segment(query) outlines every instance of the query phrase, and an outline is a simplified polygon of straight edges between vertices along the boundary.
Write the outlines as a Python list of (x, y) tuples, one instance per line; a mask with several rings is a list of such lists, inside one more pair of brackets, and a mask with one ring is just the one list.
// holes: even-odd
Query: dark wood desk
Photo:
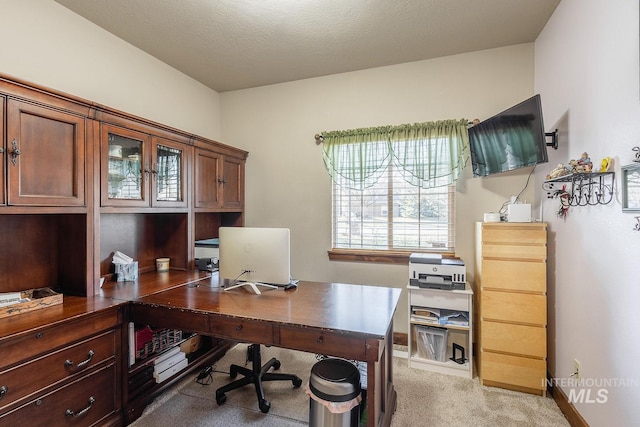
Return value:
[(156, 326), (181, 329), (241, 342), (257, 343), (367, 362), (368, 391), (367, 396), (367, 425), (371, 427), (389, 426), (396, 406), (396, 393), (393, 386), (392, 365), (393, 317), (401, 291), (397, 288), (301, 281), (295, 290), (265, 290), (262, 295), (254, 295), (241, 288), (224, 293), (215, 276), (133, 300), (130, 313), (132, 321), (152, 324)]

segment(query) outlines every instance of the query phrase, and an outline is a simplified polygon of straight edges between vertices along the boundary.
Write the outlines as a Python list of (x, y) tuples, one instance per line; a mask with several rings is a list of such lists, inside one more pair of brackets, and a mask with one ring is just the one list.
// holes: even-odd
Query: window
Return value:
[(324, 135), (324, 160), (332, 179), (332, 252), (346, 251), (363, 251), (406, 252), (419, 251), (454, 252), (455, 232), (455, 181), (463, 169), (468, 157), (468, 136), (466, 132), (466, 120), (440, 122), (335, 132)]
[(426, 189), (407, 183), (394, 166), (390, 165), (374, 185), (363, 190), (355, 190), (333, 183), (333, 247), (340, 249), (383, 250), (417, 250), (454, 251), (455, 184)]

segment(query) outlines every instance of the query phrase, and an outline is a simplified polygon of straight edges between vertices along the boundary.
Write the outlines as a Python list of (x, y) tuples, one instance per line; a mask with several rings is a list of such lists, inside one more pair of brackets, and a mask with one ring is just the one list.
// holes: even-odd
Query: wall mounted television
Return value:
[(548, 158), (541, 104), (540, 95), (536, 95), (469, 128), (469, 140), (473, 177), (480, 177), (514, 170), (547, 162)]

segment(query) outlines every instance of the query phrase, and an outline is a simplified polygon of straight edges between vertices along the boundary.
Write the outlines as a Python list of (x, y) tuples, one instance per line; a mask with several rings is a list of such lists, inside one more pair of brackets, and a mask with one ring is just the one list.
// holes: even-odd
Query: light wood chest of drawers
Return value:
[(543, 223), (476, 223), (476, 263), (475, 281), (477, 292), (479, 342), (478, 369), (482, 385), (494, 386), (542, 395), (546, 394), (547, 324), (547, 226)]

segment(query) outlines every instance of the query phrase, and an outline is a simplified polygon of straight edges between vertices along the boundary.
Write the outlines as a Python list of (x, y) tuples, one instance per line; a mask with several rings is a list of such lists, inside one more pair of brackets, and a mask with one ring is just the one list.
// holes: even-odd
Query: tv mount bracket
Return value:
[(546, 142), (546, 146), (552, 147), (557, 150), (558, 148), (558, 130), (556, 129), (552, 132), (545, 132), (545, 138), (550, 137), (551, 137), (551, 142)]

